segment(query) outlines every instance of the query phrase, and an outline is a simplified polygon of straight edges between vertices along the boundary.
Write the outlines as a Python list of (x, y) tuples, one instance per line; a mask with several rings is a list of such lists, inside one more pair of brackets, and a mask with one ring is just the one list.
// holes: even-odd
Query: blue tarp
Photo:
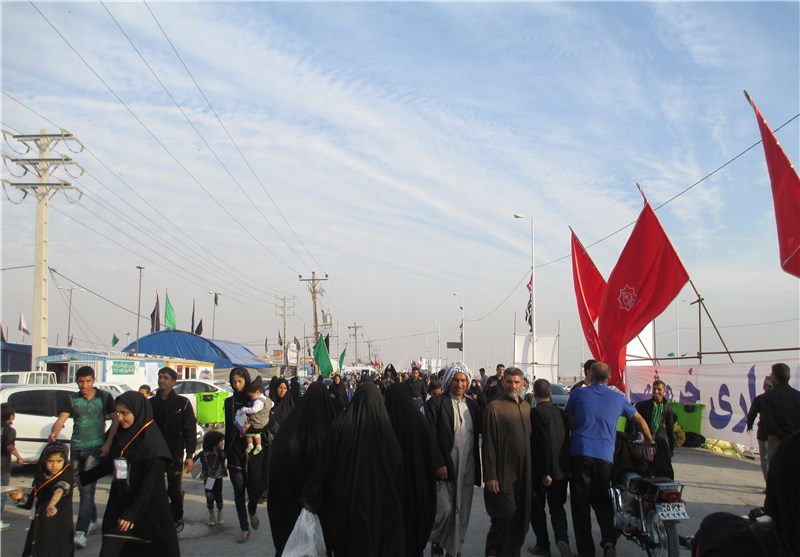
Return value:
[[(30, 344), (23, 344), (3, 342), (0, 345), (0, 371), (31, 371), (31, 360), (32, 350)], [(73, 349), (58, 347), (48, 347), (48, 356), (74, 352)]]
[[(215, 367), (225, 369), (239, 366), (258, 369), (269, 368), (272, 364), (265, 363), (246, 347), (230, 341), (212, 340), (185, 331), (161, 331), (140, 337), (138, 352), (144, 354), (176, 357), (193, 360), (213, 363)], [(124, 353), (136, 350), (136, 341), (123, 348)]]

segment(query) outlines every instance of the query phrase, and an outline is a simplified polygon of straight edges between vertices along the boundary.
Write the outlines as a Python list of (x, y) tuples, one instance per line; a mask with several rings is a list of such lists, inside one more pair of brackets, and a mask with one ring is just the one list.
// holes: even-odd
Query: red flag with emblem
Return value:
[(777, 229), (781, 268), (786, 272), (800, 278), (800, 178), (755, 103), (745, 90), (744, 94), (754, 109), (761, 134), (771, 184)]
[(621, 373), (625, 366), (624, 357), (620, 359), (620, 354), (627, 344), (641, 332), (647, 324), (661, 314), (689, 280), (688, 274), (651, 206), (642, 192), (644, 207), (624, 248), (617, 263), (608, 280), (599, 310), (598, 333), (603, 352), (603, 360), (611, 366), (611, 377), (608, 384), (619, 386), (624, 390)]
[(590, 257), (572, 230), (572, 251), (573, 279), (579, 315), (584, 336), (594, 359), (600, 360), (602, 352), (597, 332), (594, 323), (597, 318), (606, 283)]

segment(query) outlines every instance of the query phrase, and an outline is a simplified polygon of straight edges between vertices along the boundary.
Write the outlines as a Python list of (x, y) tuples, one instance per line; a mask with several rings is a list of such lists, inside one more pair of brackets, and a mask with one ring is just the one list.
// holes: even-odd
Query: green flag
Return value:
[(117, 337), (115, 333), (113, 333), (112, 336), (111, 346), (114, 347), (119, 342), (119, 338)]
[(168, 291), (166, 294), (164, 321), (165, 329), (170, 330), (176, 330), (176, 318), (174, 310), (168, 296)]
[(339, 371), (341, 374), (341, 372), (344, 365), (345, 354), (346, 356), (347, 342), (344, 348), (339, 357)]
[(319, 368), (321, 377), (329, 377), (333, 370), (329, 353), (326, 345), (324, 336), (320, 335), (313, 349), (313, 357)]

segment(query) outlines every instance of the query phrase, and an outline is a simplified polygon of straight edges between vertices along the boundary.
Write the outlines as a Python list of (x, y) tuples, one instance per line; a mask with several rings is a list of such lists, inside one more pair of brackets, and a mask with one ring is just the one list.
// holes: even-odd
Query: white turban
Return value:
[(456, 373), (464, 373), (467, 379), (467, 388), (472, 380), (472, 372), (465, 363), (459, 361), (450, 366), (446, 371), (443, 378), (443, 388), (446, 392), (449, 388), (450, 383)]

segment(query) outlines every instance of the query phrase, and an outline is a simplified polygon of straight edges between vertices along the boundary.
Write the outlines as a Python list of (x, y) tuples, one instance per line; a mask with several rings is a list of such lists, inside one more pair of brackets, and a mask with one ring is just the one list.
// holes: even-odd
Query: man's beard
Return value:
[(515, 401), (516, 401), (518, 397), (518, 393), (514, 391), (506, 390), (504, 390), (503, 395), (504, 396), (510, 400)]

